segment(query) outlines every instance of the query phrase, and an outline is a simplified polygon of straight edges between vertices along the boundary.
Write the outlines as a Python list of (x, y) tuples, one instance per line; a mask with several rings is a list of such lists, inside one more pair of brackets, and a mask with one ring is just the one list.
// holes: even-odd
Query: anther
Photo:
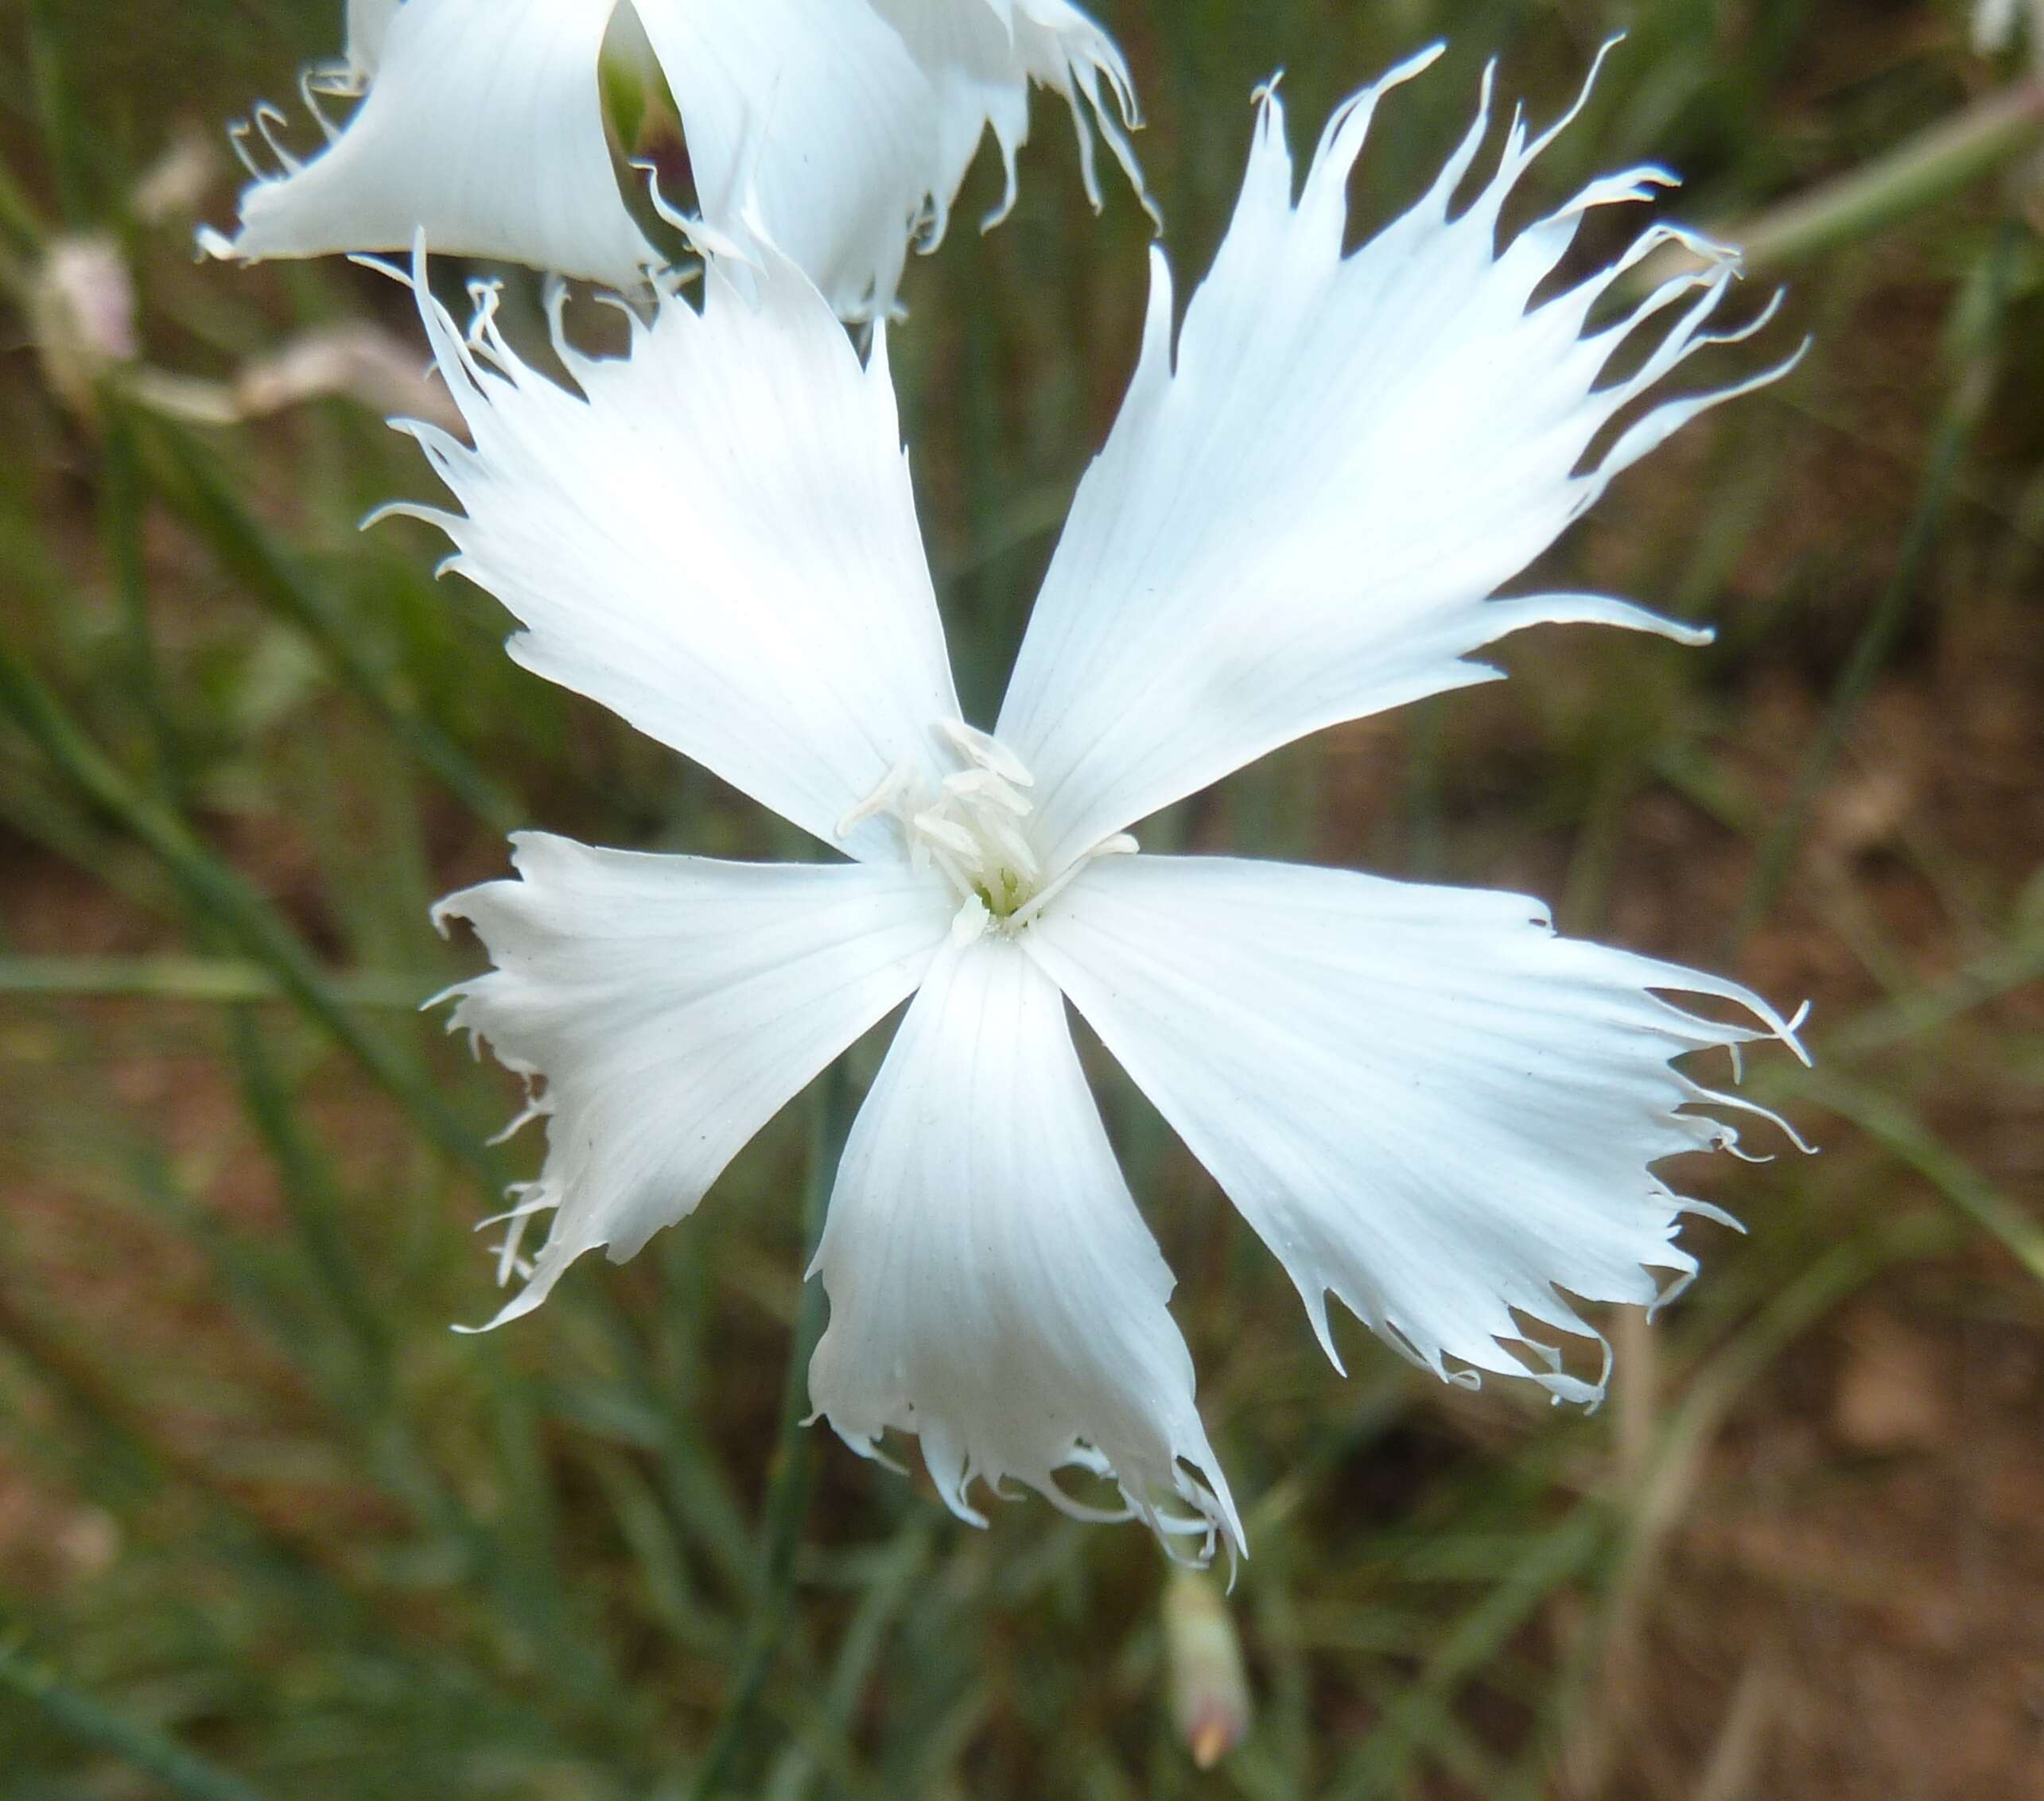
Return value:
[(1026, 798), (1016, 791), (1016, 783), (989, 768), (980, 767), (947, 775), (942, 784), (946, 793), (954, 796), (985, 798), (1019, 817), (1026, 817), (1035, 809)]
[(942, 817), (934, 808), (914, 814), (911, 823), (915, 831), (935, 844), (944, 847), (963, 859), (977, 859), (981, 848), (979, 840), (966, 826)]
[(1014, 753), (991, 735), (979, 731), (958, 719), (938, 720), (936, 728), (957, 751), (978, 768), (989, 771), (1007, 782), (1024, 788), (1033, 786), (1033, 778), (1028, 768)]
[(837, 837), (847, 838), (857, 826), (870, 818), (893, 811), (895, 800), (913, 786), (915, 767), (907, 759), (897, 762), (869, 796), (841, 817), (835, 829)]

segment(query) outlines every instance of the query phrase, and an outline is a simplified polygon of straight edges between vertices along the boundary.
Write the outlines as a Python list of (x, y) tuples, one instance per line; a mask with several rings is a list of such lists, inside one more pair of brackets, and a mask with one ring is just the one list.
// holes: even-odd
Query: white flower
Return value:
[(360, 94), (376, 71), (389, 28), (399, 8), (402, 0), (346, 0), (345, 20), (347, 41), (340, 80), (332, 84), (339, 91)]
[[(1241, 1543), (1239, 1520), (1195, 1405), (1192, 1366), (1166, 1306), (1172, 1281), (1121, 1176), (1067, 1031), (1074, 1004), (1284, 1263), (1330, 1355), (1329, 1293), (1413, 1360), (1450, 1381), (1523, 1375), (1568, 1400), (1597, 1395), (1544, 1338), (1591, 1333), (1575, 1302), (1653, 1303), (1696, 1267), (1675, 1236), (1690, 1202), (1653, 1172), (1662, 1159), (1736, 1143), (1733, 1128), (1697, 1108), (1742, 1106), (1671, 1065), (1683, 1054), (1794, 1033), (1762, 1000), (1726, 980), (1556, 935), (1536, 901), (1261, 861), (1135, 855), (1129, 826), (1293, 738), (1498, 673), (1468, 658), (1501, 635), (1540, 622), (1601, 621), (1697, 643), (1708, 635), (1597, 595), (1493, 597), (1630, 464), (1720, 395), (1633, 404), (1713, 336), (1707, 324), (1735, 275), (1730, 253), (1657, 224), (1610, 268), (1534, 305), (1592, 209), (1645, 199), (1670, 178), (1651, 169), (1606, 178), (1498, 248), (1499, 209), (1541, 149), (1515, 121), (1494, 173), (1456, 213), (1489, 109), (1415, 209), (1345, 258), (1345, 184), (1381, 94), (1430, 57), (1405, 64), (1334, 115), (1296, 200), (1279, 101), (1265, 94), (1239, 208), (1173, 345), (1172, 284), (1159, 255), (1140, 366), (1107, 445), (1082, 482), (991, 736), (961, 720), (901, 452), (883, 332), (864, 366), (820, 296), (771, 250), (752, 271), (713, 258), (701, 312), (668, 297), (621, 361), (559, 347), (579, 393), (518, 362), (484, 309), (468, 336), (428, 301), (434, 349), (475, 442), (414, 428), (462, 511), (426, 511), (454, 541), (452, 562), (523, 623), (509, 649), (524, 666), (600, 702), (849, 856), (830, 865), (753, 866), (590, 848), (539, 833), (515, 840), (517, 875), (449, 897), (438, 916), (472, 922), (496, 967), (460, 988), (454, 1019), (530, 1081), (549, 1144), (504, 1254), (527, 1280), (499, 1319), (527, 1313), (592, 1248), (621, 1259), (692, 1210), (736, 1151), (820, 1069), (905, 999), (910, 1005), (843, 1155), (817, 1261), (832, 1312), (810, 1375), (816, 1410), (862, 1453), (891, 1430), (915, 1434), (947, 1504), (975, 1522), (971, 1485), (1015, 1477), (1076, 1512), (1059, 1472), (1106, 1474), (1153, 1528)], [(1704, 262), (1586, 336), (1591, 312), (1656, 247), (1677, 240)], [(550, 1211), (551, 1232), (529, 1266), (518, 1260), (515, 1227)], [(1675, 1002), (1706, 996), (1751, 1023), (1718, 1023)]]
[[(1098, 208), (1089, 112), (1141, 193), (1143, 184), (1121, 127), (1136, 123), (1133, 90), (1120, 51), (1089, 17), (1062, 0), (627, 0), (620, 27), (635, 31), (676, 96), (703, 219), (721, 235), (761, 230), (849, 317), (888, 312), (912, 235), (933, 245), (985, 130), (993, 126), (1013, 188), (1015, 151), (1027, 136), (1032, 80), (1063, 95), (1078, 125), (1088, 192)], [(349, 0), (347, 53), (340, 63), (307, 72), (305, 100), (330, 142), (302, 162), (280, 137), (281, 115), (259, 107), (255, 122), (278, 164), (244, 191), (236, 235), (200, 234), (212, 254), (249, 259), (407, 249), (422, 229), (435, 250), (501, 258), (629, 287), (661, 258), (628, 210), (613, 166), (599, 83), (599, 58), (621, 0)], [(320, 94), (363, 96), (355, 115), (337, 129), (319, 107)]]
[(1048, 87), (1066, 100), (1074, 122), (1086, 191), (1096, 212), (1102, 208), (1089, 112), (1152, 217), (1141, 174), (1121, 126), (1135, 124), (1136, 108), (1129, 72), (1118, 47), (1098, 25), (1067, 0), (870, 0), (876, 10), (894, 25), (933, 84), (938, 106), (937, 175), (929, 185), (938, 210), (934, 233), (941, 239), (949, 208), (988, 126), (995, 134), (1008, 179), (1003, 202), (981, 223), (989, 227), (1005, 218), (1016, 200), (1017, 153), (1028, 134), (1028, 81)]

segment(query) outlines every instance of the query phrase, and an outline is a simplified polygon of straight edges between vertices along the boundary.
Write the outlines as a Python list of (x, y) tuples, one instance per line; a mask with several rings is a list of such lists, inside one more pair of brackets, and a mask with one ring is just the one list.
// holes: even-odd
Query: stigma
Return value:
[(911, 759), (898, 763), (869, 797), (837, 823), (841, 839), (869, 817), (888, 817), (900, 828), (911, 867), (940, 876), (959, 901), (950, 930), (953, 943), (963, 946), (993, 932), (1013, 934), (1023, 930), (1088, 863), (1102, 856), (1133, 852), (1138, 847), (1133, 836), (1116, 833), (1055, 871), (1046, 871), (1028, 833), (1034, 778), (1025, 764), (998, 739), (954, 718), (935, 721), (932, 734), (955, 766), (931, 787), (926, 771)]

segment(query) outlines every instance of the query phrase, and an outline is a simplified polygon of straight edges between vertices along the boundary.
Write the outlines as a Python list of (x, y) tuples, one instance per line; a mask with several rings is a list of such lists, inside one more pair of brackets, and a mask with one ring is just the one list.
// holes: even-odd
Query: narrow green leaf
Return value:
[(235, 939), (251, 957), (266, 968), (285, 994), (358, 1062), (411, 1118), (429, 1141), (455, 1162), (468, 1168), (492, 1195), (502, 1188), (494, 1153), (445, 1104), (423, 1066), (361, 1023), (294, 932), (267, 901), (162, 807), (137, 794), (119, 770), (88, 739), (10, 647), (0, 643), (0, 704), (83, 795), (154, 855), (199, 909)]
[(201, 1758), (151, 1727), (115, 1713), (66, 1682), (49, 1664), (31, 1655), (19, 1643), (0, 1642), (0, 1690), (37, 1710), (63, 1733), (84, 1745), (119, 1758), (160, 1783), (180, 1801), (266, 1801), (264, 1793), (231, 1772)]
[(168, 467), (157, 471), (162, 492), (181, 515), (209, 544), (226, 568), (317, 646), (348, 689), (368, 705), (414, 755), (480, 820), (505, 833), (525, 822), (523, 808), (432, 721), (409, 704), (362, 647), (362, 635), (274, 540), (191, 434), (165, 419), (152, 421), (152, 434), (165, 451)]

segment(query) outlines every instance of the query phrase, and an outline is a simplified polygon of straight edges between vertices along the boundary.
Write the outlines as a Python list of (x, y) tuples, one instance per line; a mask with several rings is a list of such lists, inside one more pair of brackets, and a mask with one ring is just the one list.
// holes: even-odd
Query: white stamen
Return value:
[(967, 761), (1016, 786), (1025, 788), (1034, 786), (1033, 775), (1016, 755), (991, 735), (983, 732), (958, 720), (938, 720), (937, 730)]
[(1134, 839), (1121, 833), (1078, 856), (1046, 885), (1042, 860), (1024, 825), (1035, 810), (1024, 790), (1034, 786), (1032, 773), (1015, 754), (996, 739), (954, 718), (936, 721), (932, 735), (968, 767), (941, 775), (932, 789), (927, 774), (907, 759), (896, 765), (869, 797), (845, 814), (837, 828), (840, 838), (876, 816), (892, 818), (901, 832), (911, 866), (919, 872), (935, 868), (958, 896), (961, 906), (951, 926), (954, 942), (968, 945), (992, 930), (1012, 933), (1024, 928), (1094, 857), (1135, 851)]
[(837, 825), (836, 833), (840, 839), (848, 836), (860, 825), (869, 818), (893, 812), (896, 801), (914, 787), (915, 771), (913, 763), (905, 759), (897, 763), (867, 798), (845, 814)]
[(993, 923), (993, 917), (985, 902), (977, 894), (974, 894), (962, 904), (950, 926), (950, 937), (953, 945), (962, 948), (976, 941), (984, 936)]
[(1140, 847), (1133, 835), (1121, 833), (1101, 842), (1076, 858), (1057, 878), (1018, 909), (1011, 921), (1011, 929), (1018, 930), (1028, 924), (1091, 862), (1106, 856), (1136, 853)]
[(1031, 803), (1016, 791), (1016, 785), (988, 767), (981, 767), (946, 776), (942, 786), (946, 794), (963, 797), (983, 798), (1021, 817), (1034, 810)]
[(1041, 879), (1041, 865), (1027, 838), (1012, 822), (996, 814), (982, 817), (978, 822), (985, 837), (990, 840), (1016, 875), (1024, 883), (1032, 887)]
[(911, 821), (912, 829), (930, 840), (933, 846), (948, 849), (970, 863), (981, 856), (982, 847), (977, 836), (967, 825), (946, 817), (935, 807), (914, 814)]

